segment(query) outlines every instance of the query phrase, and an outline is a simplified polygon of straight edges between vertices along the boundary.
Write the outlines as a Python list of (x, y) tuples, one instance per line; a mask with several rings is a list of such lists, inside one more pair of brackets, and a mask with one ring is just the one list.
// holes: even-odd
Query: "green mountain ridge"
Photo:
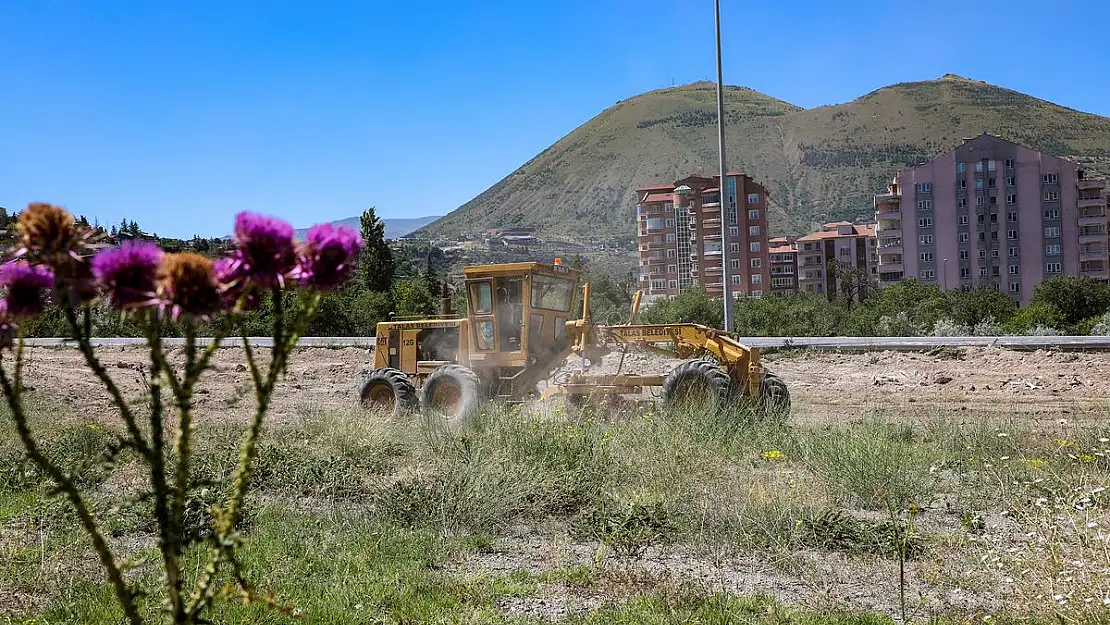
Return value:
[[(725, 87), (725, 110), (728, 169), (745, 171), (769, 189), (771, 227), (774, 234), (800, 234), (823, 222), (864, 217), (873, 213), (873, 194), (881, 192), (901, 167), (919, 164), (958, 145), (962, 139), (988, 132), (1048, 153), (1075, 159), (1095, 175), (1110, 176), (1110, 118), (1075, 110), (987, 83), (950, 74), (935, 80), (898, 83), (872, 91), (850, 102), (805, 109), (745, 87)], [(449, 236), (500, 227), (532, 227), (542, 235), (587, 238), (634, 236), (635, 187), (674, 181), (688, 174), (717, 172), (716, 85), (701, 82), (647, 92), (616, 103), (574, 130), (472, 200), (421, 230), (424, 234)]]

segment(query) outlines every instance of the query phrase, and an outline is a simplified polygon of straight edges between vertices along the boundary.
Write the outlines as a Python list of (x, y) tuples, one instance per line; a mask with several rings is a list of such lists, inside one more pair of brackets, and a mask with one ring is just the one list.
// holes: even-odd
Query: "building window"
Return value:
[(1052, 263), (1047, 263), (1046, 268), (1047, 273), (1061, 273), (1061, 262), (1054, 262)]
[(1019, 255), (1019, 249), (1016, 247), (1009, 247), (1009, 256), (1012, 258), (1017, 258)]
[(918, 193), (931, 193), (931, 182), (925, 182), (923, 183), (917, 183), (916, 189)]
[(749, 221), (758, 221), (760, 218), (760, 214), (758, 210), (748, 210), (748, 217)]
[[(933, 235), (921, 235), (919, 238), (920, 245), (929, 245), (933, 243)], [(845, 249), (844, 251), (846, 252), (849, 250)]]
[(750, 264), (751, 268), (761, 268), (761, 259), (759, 258), (753, 258), (751, 259), (750, 260)]
[(967, 188), (967, 183), (966, 179), (962, 179), (958, 180), (958, 189), (962, 190), (966, 190)]
[(1054, 202), (1059, 201), (1059, 192), (1055, 191), (1046, 191), (1044, 195), (1044, 202)]
[(1009, 274), (1012, 275), (1018, 275), (1019, 273), (1019, 265), (1016, 265), (1013, 264), (1009, 265)]
[(760, 251), (760, 243), (758, 242), (753, 242), (749, 243), (749, 251), (755, 253), (761, 252)]
[(1014, 159), (1010, 158), (1004, 160), (1004, 166), (1007, 168), (1014, 168), (1015, 164)]
[(1016, 222), (1018, 219), (1018, 213), (1016, 212), (1008, 212), (1007, 215), (1007, 220), (1011, 222)]
[(758, 225), (749, 226), (749, 236), (756, 236), (760, 235), (761, 231), (761, 227)]
[(969, 221), (967, 215), (959, 215), (958, 218), (958, 224), (961, 225), (967, 225)]
[(999, 250), (996, 248), (991, 250), (991, 254), (992, 258), (996, 259), (999, 258)]
[(665, 289), (666, 281), (664, 280), (651, 280), (650, 285), (651, 290), (656, 291), (661, 291)]
[(999, 237), (997, 231), (992, 231), (991, 234), (991, 240), (993, 241), (997, 241)]
[(987, 181), (987, 187), (990, 188), (996, 188), (996, 179), (994, 178), (989, 178)]
[(917, 206), (918, 210), (925, 211), (932, 209), (932, 204), (931, 200), (921, 200), (917, 202)]
[(675, 280), (670, 280), (669, 283), (669, 289), (674, 290), (678, 289), (678, 282)]
[(1009, 291), (1012, 293), (1018, 293), (1020, 290), (1020, 283), (1016, 282), (1010, 282), (1009, 285)]
[(1058, 174), (1054, 173), (1047, 174), (1042, 174), (1042, 184), (1054, 184), (1058, 183)]
[(981, 241), (985, 241), (985, 232), (979, 232), (978, 235), (978, 240)]
[(983, 179), (977, 179), (976, 181), (976, 185), (975, 185), (977, 190), (981, 190), (984, 188), (984, 184)]
[(919, 228), (931, 228), (933, 224), (933, 220), (931, 217), (919, 218)]
[(669, 218), (664, 220), (664, 226), (670, 228), (675, 226), (675, 219), (671, 218)]
[(1016, 180), (1014, 176), (1007, 176), (1005, 179), (1006, 186), (1011, 188), (1016, 186)]
[(927, 269), (925, 270), (921, 270), (919, 274), (920, 278), (928, 280), (935, 279), (936, 275), (936, 271), (932, 269)]
[(1044, 229), (1045, 238), (1059, 238), (1060, 234), (1060, 227), (1048, 227)]
[(708, 193), (702, 195), (701, 200), (703, 205), (710, 204), (719, 204), (720, 200), (720, 193)]
[(969, 267), (960, 267), (960, 275), (961, 279), (969, 279), (971, 276), (971, 271)]
[(756, 273), (751, 275), (751, 284), (756, 285), (762, 285), (762, 274)]
[(729, 236), (739, 236), (739, 227), (737, 226), (730, 226), (728, 230)]
[(979, 269), (979, 276), (982, 277), (986, 277), (987, 275), (987, 268), (984, 267)]
[(997, 197), (995, 196), (990, 196), (989, 200), (989, 204), (992, 206), (996, 206), (997, 204)]
[(1008, 239), (1011, 240), (1017, 240), (1018, 238), (1018, 231), (1014, 229), (1010, 229), (1012, 230), (1008, 230)]
[(704, 245), (704, 253), (708, 255), (709, 254), (720, 254), (722, 249), (722, 244), (718, 241), (705, 241), (703, 245)]
[(739, 253), (740, 251), (740, 244), (738, 243), (730, 243), (729, 246), (729, 251), (732, 253)]
[(739, 285), (742, 283), (741, 278), (741, 276), (737, 275), (733, 275), (731, 276), (730, 277), (730, 283), (735, 285)]
[(956, 166), (956, 170), (957, 174), (965, 174), (967, 167), (966, 163), (962, 162), (957, 162)]
[(673, 203), (664, 203), (664, 208), (665, 212), (674, 212), (674, 207)]
[(747, 196), (747, 204), (758, 204), (760, 201), (760, 195), (757, 193), (749, 193)]
[(967, 198), (965, 197), (960, 197), (957, 201), (957, 206), (960, 208), (966, 208), (967, 206)]
[(984, 199), (981, 195), (976, 198), (976, 205), (981, 208), (984, 204)]
[(840, 248), (839, 253), (840, 257), (845, 258), (850, 258), (851, 254), (851, 252), (850, 248)]
[(730, 268), (733, 269), (738, 270), (740, 267), (740, 263), (739, 259), (730, 259)]
[(980, 249), (978, 255), (980, 260), (985, 260), (986, 256), (986, 250)]
[(667, 273), (677, 273), (677, 269), (676, 265), (667, 265), (666, 268)]
[(959, 232), (959, 240), (961, 243), (965, 243), (969, 242), (969, 233), (965, 232), (961, 232), (960, 234)]
[(1060, 255), (1061, 251), (1061, 246), (1058, 244), (1051, 244), (1045, 246), (1045, 256), (1055, 256)]
[(676, 240), (676, 236), (674, 233), (670, 233), (665, 235), (665, 242), (668, 243), (674, 243)]
[(959, 259), (962, 260), (969, 260), (969, 250), (959, 250)]
[(920, 254), (920, 258), (921, 262), (932, 262), (935, 255), (931, 252), (924, 252)]
[(1052, 209), (1044, 211), (1045, 219), (1058, 219), (1060, 215), (1059, 209)]
[(666, 257), (669, 258), (675, 258), (676, 256), (676, 250), (672, 249), (668, 249), (667, 251), (666, 249)]

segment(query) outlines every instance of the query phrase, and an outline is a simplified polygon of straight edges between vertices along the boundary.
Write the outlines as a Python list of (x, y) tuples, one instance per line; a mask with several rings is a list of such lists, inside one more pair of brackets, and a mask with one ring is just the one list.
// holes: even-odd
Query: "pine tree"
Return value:
[(6, 228), (10, 225), (11, 221), (6, 208), (0, 206), (0, 228)]
[(433, 298), (438, 298), (440, 294), (440, 281), (435, 269), (431, 252), (429, 251), (426, 262), (426, 269), (423, 278), (424, 285)]
[(361, 234), (364, 247), (359, 257), (358, 276), (360, 281), (369, 291), (388, 292), (393, 282), (395, 265), (392, 253), (385, 239), (385, 224), (376, 216), (375, 207), (370, 207), (360, 217)]

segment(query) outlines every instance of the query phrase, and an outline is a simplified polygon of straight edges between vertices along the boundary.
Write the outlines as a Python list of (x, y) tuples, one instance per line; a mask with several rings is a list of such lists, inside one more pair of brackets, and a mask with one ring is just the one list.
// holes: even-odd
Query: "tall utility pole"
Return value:
[(721, 42), (720, 0), (715, 0), (717, 69), (717, 102), (719, 150), (720, 159), (719, 168), (719, 189), (721, 232), (722, 289), (724, 310), (724, 331), (733, 332), (732, 317), (733, 302), (730, 288), (728, 227), (727, 210), (729, 199), (726, 195), (726, 156), (724, 127), (723, 84)]

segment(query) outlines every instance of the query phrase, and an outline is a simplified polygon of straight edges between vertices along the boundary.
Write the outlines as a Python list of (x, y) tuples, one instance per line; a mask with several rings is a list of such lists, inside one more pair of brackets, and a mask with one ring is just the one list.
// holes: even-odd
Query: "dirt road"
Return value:
[[(874, 411), (919, 413), (933, 408), (939, 411), (970, 411), (1028, 415), (1032, 418), (1098, 418), (1105, 414), (1110, 386), (1110, 353), (1084, 353), (1048, 351), (1022, 352), (990, 348), (968, 348), (936, 354), (882, 352), (872, 353), (785, 352), (765, 355), (764, 362), (786, 380), (793, 395), (796, 420), (844, 420)], [(370, 353), (363, 348), (306, 348), (297, 353), (278, 394), (271, 414), (278, 420), (306, 410), (355, 406), (358, 379), (369, 366)], [(27, 353), (26, 379), (32, 395), (47, 405), (58, 405), (74, 416), (94, 419), (112, 415), (110, 402), (75, 350), (63, 348), (30, 348)], [(197, 418), (248, 419), (253, 405), (252, 392), (241, 349), (223, 349), (216, 358), (216, 371), (207, 376), (197, 395)], [(102, 361), (131, 398), (140, 397), (146, 360), (141, 350), (129, 347), (101, 350)], [(675, 362), (630, 352), (623, 369), (627, 372), (657, 372)]]

